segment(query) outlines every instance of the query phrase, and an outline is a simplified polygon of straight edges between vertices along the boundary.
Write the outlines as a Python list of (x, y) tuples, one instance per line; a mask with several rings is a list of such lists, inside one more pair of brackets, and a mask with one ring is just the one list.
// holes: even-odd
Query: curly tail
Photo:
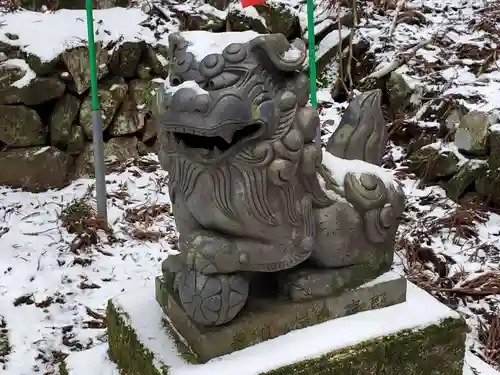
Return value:
[(378, 89), (362, 93), (355, 98), (349, 105), (345, 111), (338, 126), (328, 141), (326, 146), (326, 150), (336, 157), (351, 160), (356, 159), (380, 166), (382, 163), (382, 159), (388, 139), (388, 135), (381, 105), (382, 97), (382, 91)]

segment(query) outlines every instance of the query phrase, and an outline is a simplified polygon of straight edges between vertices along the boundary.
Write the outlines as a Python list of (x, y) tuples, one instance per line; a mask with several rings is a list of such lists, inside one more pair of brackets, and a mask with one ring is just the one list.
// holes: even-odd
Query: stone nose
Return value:
[(167, 94), (164, 106), (168, 109), (183, 112), (196, 112), (205, 113), (209, 110), (210, 98), (208, 93), (200, 88), (199, 89), (187, 88), (182, 88), (171, 94)]

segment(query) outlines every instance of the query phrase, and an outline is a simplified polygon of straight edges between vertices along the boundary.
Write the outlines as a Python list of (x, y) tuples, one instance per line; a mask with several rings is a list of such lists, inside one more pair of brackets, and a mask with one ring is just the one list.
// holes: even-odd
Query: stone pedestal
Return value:
[[(249, 375), (266, 374), (281, 375), (290, 374), (319, 375), (323, 374), (368, 375), (419, 375), (423, 374), (444, 375), (458, 375), (462, 373), (466, 327), (464, 321), (454, 312), (423, 291), (401, 279), (391, 272), (368, 284), (339, 296), (316, 301), (305, 301), (300, 304), (282, 301), (278, 304), (249, 305), (245, 313), (230, 325), (209, 330), (200, 328), (187, 321), (182, 323), (176, 314), (177, 304), (164, 287), (161, 278), (157, 279), (157, 298), (170, 314), (169, 321), (147, 286), (136, 293), (128, 293), (110, 300), (108, 307), (109, 355), (119, 368), (122, 375)], [(222, 352), (227, 354), (200, 364)], [(406, 302), (404, 296), (406, 285), (408, 289)], [(232, 345), (231, 353), (227, 351), (228, 345)], [(180, 329), (185, 336), (180, 338)]]
[(186, 342), (195, 354), (199, 361), (203, 363), (209, 360), (282, 335), (294, 330), (304, 328), (334, 319), (368, 310), (385, 307), (404, 302), (406, 298), (406, 280), (397, 274), (389, 272), (371, 282), (352, 290), (345, 291), (340, 295), (302, 301), (292, 301), (287, 298), (276, 299), (251, 296), (246, 305), (237, 318), (226, 325), (217, 327), (206, 327), (195, 324), (188, 318), (175, 295), (171, 293), (167, 284), (161, 276), (156, 279), (156, 298), (172, 326)]

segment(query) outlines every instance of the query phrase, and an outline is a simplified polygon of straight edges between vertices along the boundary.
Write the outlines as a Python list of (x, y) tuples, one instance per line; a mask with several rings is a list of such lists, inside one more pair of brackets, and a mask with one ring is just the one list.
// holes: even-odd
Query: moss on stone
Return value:
[(480, 163), (476, 161), (470, 161), (462, 165), (459, 170), (446, 184), (446, 188), (447, 196), (457, 202), (467, 189), (480, 177), (484, 175), (487, 169), (486, 163)]
[(460, 319), (446, 319), (440, 324), (430, 326), (420, 330), (407, 330), (391, 335), (362, 343), (355, 346), (331, 352), (319, 357), (303, 361), (268, 372), (265, 375), (325, 375), (329, 374), (356, 375), (453, 375), (461, 375), (462, 371), (465, 352), (465, 342), (466, 326), (464, 321)]
[(69, 375), (69, 373), (67, 369), (66, 363), (67, 362), (63, 361), (61, 363), (60, 361), (58, 368), (59, 366), (59, 374), (62, 375)]
[[(466, 325), (462, 319), (449, 318), (437, 324), (415, 330), (407, 330), (394, 334), (361, 343), (354, 346), (330, 352), (324, 355), (279, 368), (260, 375), (327, 375), (331, 374), (354, 375), (461, 375), (465, 350)], [(109, 350), (110, 358), (117, 363), (122, 375), (168, 375), (168, 366), (157, 367), (154, 355), (138, 338), (124, 312), (119, 311), (110, 300), (108, 307), (108, 320)], [(237, 350), (238, 337), (234, 336), (234, 350)], [(243, 342), (247, 340), (246, 336), (240, 338)], [(204, 373), (200, 366), (200, 374)]]
[(181, 340), (179, 336), (174, 330), (171, 324), (166, 318), (162, 319), (162, 324), (168, 336), (172, 338), (182, 359), (187, 363), (193, 364), (197, 364), (201, 363), (199, 358), (196, 353), (195, 353), (187, 346), (185, 342)]
[(0, 369), (5, 369), (5, 364), (6, 364), (11, 351), (11, 346), (9, 341), (8, 330), (6, 322), (4, 318), (0, 315)]
[(406, 281), (401, 278), (385, 281), (370, 286), (348, 291), (339, 296), (331, 296), (320, 299), (311, 299), (303, 301), (291, 301), (285, 298), (281, 299), (251, 298), (242, 312), (231, 324), (219, 327), (202, 327), (192, 323), (181, 306), (175, 293), (168, 289), (168, 282), (162, 277), (157, 277), (156, 282), (156, 299), (176, 329), (185, 339), (192, 351), (196, 353), (199, 361), (203, 363), (213, 358), (239, 350), (279, 336), (295, 330), (315, 325), (336, 318), (375, 308), (390, 306), (404, 301), (406, 292)]
[(133, 329), (127, 321), (129, 319), (126, 314), (118, 310), (110, 300), (107, 307), (107, 314), (109, 349), (109, 357), (116, 363), (120, 370), (121, 375), (164, 375), (168, 374), (168, 366), (165, 365), (158, 368), (155, 364), (154, 354), (141, 343)]
[(270, 33), (282, 33), (288, 38), (300, 35), (300, 24), (297, 16), (290, 8), (283, 4), (268, 4), (264, 5), (259, 5), (255, 6), (259, 15), (265, 19), (266, 25)]

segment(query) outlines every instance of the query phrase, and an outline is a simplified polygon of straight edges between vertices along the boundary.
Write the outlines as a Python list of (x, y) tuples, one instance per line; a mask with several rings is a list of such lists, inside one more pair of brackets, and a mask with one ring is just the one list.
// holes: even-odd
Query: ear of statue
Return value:
[(269, 34), (257, 37), (250, 42), (250, 50), (254, 53), (265, 68), (272, 70), (278, 69), (279, 71), (290, 72), (301, 69), (306, 57), (306, 48), (305, 43), (300, 39), (296, 39), (291, 45), (283, 34)]

